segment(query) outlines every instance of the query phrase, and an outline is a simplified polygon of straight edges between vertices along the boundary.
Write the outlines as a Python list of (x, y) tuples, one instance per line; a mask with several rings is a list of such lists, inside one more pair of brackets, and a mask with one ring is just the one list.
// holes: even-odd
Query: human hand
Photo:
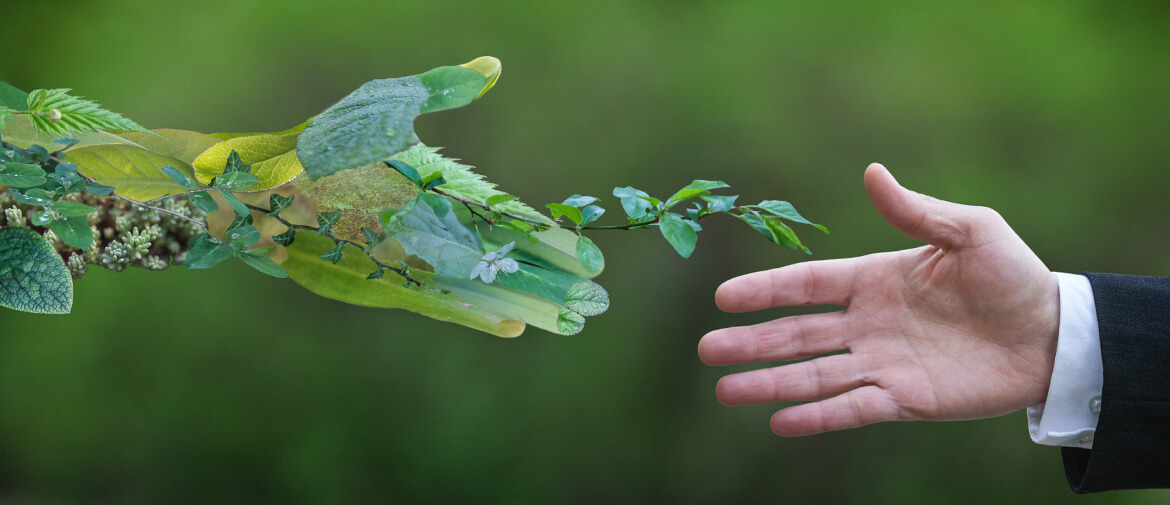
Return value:
[(844, 350), (849, 352), (722, 377), (715, 390), (720, 402), (732, 406), (784, 401), (811, 401), (775, 412), (770, 428), (781, 437), (807, 435), (889, 421), (974, 419), (1001, 415), (1045, 401), (1054, 364), (1059, 318), (1058, 282), (1041, 261), (994, 210), (941, 201), (901, 187), (884, 167), (873, 163), (864, 174), (866, 190), (874, 206), (889, 223), (911, 237), (929, 244), (915, 249), (873, 254), (856, 258), (807, 262), (733, 278), (717, 288), (716, 303), (724, 311), (743, 312), (781, 306), (844, 305), (844, 311), (786, 317), (753, 326), (724, 328), (710, 332), (699, 341), (699, 357), (710, 366), (793, 360)]

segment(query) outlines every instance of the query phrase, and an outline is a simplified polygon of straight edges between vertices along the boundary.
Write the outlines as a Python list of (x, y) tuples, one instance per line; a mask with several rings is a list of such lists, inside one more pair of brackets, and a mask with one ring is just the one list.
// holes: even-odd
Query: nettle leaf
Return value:
[(651, 203), (646, 199), (650, 196), (645, 192), (631, 187), (617, 188), (615, 187), (612, 195), (620, 199), (623, 209), (631, 221), (633, 222), (646, 217), (651, 207)]
[(607, 291), (599, 285), (591, 281), (585, 281), (573, 284), (566, 295), (565, 306), (583, 316), (593, 316), (601, 314), (608, 310), (610, 301)]
[(18, 227), (0, 228), (0, 306), (20, 311), (44, 314), (65, 314), (70, 312), (73, 299), (73, 285), (70, 273), (61, 257), (44, 237), (26, 228)]
[(490, 206), (496, 211), (514, 215), (549, 225), (554, 224), (548, 217), (515, 199), (513, 195), (499, 191), (494, 184), (485, 180), (483, 176), (472, 171), (474, 167), (458, 163), (458, 160), (447, 158), (437, 153), (439, 149), (420, 144), (394, 156), (391, 161), (400, 161), (407, 164), (419, 173), (420, 181), (435, 174), (441, 174), (446, 182), (442, 188), (445, 193)]
[(794, 207), (791, 203), (785, 201), (767, 200), (758, 204), (757, 207), (774, 215), (794, 222), (810, 225), (818, 229), (827, 234), (829, 233), (826, 227), (812, 222), (803, 217)]
[(8, 186), (16, 188), (29, 188), (43, 185), (46, 181), (46, 172), (37, 165), (18, 163), (7, 163), (0, 166), (0, 186)]
[(604, 260), (600, 249), (596, 246), (592, 240), (584, 236), (580, 236), (577, 242), (576, 249), (576, 253), (583, 267), (590, 272), (600, 272), (604, 265)]
[(691, 225), (687, 224), (683, 218), (673, 213), (665, 213), (660, 219), (658, 223), (661, 233), (666, 239), (683, 258), (687, 258), (693, 253), (698, 236), (695, 230)]
[(405, 150), (418, 141), (414, 131), (414, 120), (418, 115), (464, 106), (475, 100), (487, 87), (487, 77), (477, 70), (459, 66), (440, 67), (419, 75), (370, 81), (312, 119), (298, 139), (296, 152), (310, 179), (314, 180), (344, 170), (361, 167), (385, 159)]
[(231, 152), (236, 151), (242, 163), (252, 166), (251, 173), (259, 179), (258, 183), (247, 190), (251, 192), (270, 190), (288, 183), (304, 170), (297, 157), (296, 148), (299, 132), (280, 135), (264, 135), (237, 137), (214, 145), (199, 155), (192, 163), (198, 180), (206, 184), (212, 179), (224, 173), (227, 162)]
[(50, 229), (64, 242), (69, 245), (78, 249), (86, 250), (92, 246), (94, 238), (92, 229), (86, 218), (82, 216), (75, 217), (64, 217), (60, 219), (53, 220), (49, 225)]
[(102, 185), (114, 187), (119, 194), (138, 201), (149, 201), (169, 195), (186, 192), (186, 188), (179, 184), (161, 168), (165, 166), (170, 166), (187, 177), (193, 177), (193, 168), (180, 160), (148, 150), (135, 144), (107, 144), (78, 147), (68, 151), (69, 161), (75, 164), (85, 173)]
[[(312, 232), (302, 231), (297, 234), (296, 246), (288, 248), (288, 257), (282, 263), (292, 280), (318, 295), (343, 302), (366, 307), (403, 309), (436, 319), (455, 323), (502, 337), (515, 337), (520, 335), (526, 327), (525, 322), (480, 307), (452, 294), (413, 287), (405, 287), (402, 277), (393, 274), (371, 280), (367, 279), (370, 272), (379, 268), (366, 255), (348, 254), (335, 264), (319, 260), (318, 256), (335, 246), (329, 238), (315, 236)], [(411, 276), (427, 284), (433, 280), (433, 273), (413, 270)]]
[(30, 118), (34, 127), (43, 134), (61, 137), (75, 132), (79, 133), (101, 130), (118, 130), (149, 131), (137, 123), (119, 114), (104, 109), (96, 102), (68, 94), (72, 89), (40, 89), (32, 91), (28, 96), (27, 103)]
[(665, 208), (669, 208), (678, 203), (694, 197), (708, 194), (709, 190), (730, 187), (725, 182), (717, 181), (695, 180), (692, 183), (681, 189), (669, 198), (666, 203)]

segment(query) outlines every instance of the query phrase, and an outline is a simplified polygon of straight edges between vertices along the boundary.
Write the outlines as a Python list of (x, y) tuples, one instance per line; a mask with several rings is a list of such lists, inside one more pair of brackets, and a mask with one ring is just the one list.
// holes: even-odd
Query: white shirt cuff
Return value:
[(1058, 281), (1060, 302), (1060, 322), (1057, 349), (1053, 372), (1046, 402), (1027, 408), (1028, 423), (1031, 439), (1037, 444), (1091, 449), (1100, 410), (1103, 373), (1098, 324), (1092, 288), (1085, 276), (1062, 273), (1054, 273)]

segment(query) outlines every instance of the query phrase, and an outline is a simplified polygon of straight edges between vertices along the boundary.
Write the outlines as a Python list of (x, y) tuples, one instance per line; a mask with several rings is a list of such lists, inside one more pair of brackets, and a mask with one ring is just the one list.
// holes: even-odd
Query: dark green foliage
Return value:
[(72, 278), (62, 259), (44, 237), (28, 229), (16, 227), (0, 228), (0, 306), (27, 312), (51, 314), (62, 314), (70, 312), (72, 306), (73, 290)]
[(294, 199), (295, 195), (284, 196), (277, 194), (272, 194), (270, 197), (270, 210), (266, 215), (273, 216), (277, 216), (280, 212), (282, 210), (290, 206)]
[(341, 216), (341, 210), (330, 212), (318, 212), (316, 215), (318, 226), (316, 233), (320, 236), (329, 236), (331, 232), (331, 227), (338, 222)]

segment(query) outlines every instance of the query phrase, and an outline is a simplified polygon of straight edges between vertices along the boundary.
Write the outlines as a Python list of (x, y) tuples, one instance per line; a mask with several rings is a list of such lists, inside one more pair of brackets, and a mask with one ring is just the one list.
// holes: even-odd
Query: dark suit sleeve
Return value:
[(1092, 287), (1098, 319), (1103, 365), (1103, 385), (1099, 418), (1092, 449), (1062, 448), (1062, 455), (1067, 478), (1073, 490), (1078, 493), (1098, 492), (1107, 490), (1170, 487), (1170, 278), (1086, 273)]

